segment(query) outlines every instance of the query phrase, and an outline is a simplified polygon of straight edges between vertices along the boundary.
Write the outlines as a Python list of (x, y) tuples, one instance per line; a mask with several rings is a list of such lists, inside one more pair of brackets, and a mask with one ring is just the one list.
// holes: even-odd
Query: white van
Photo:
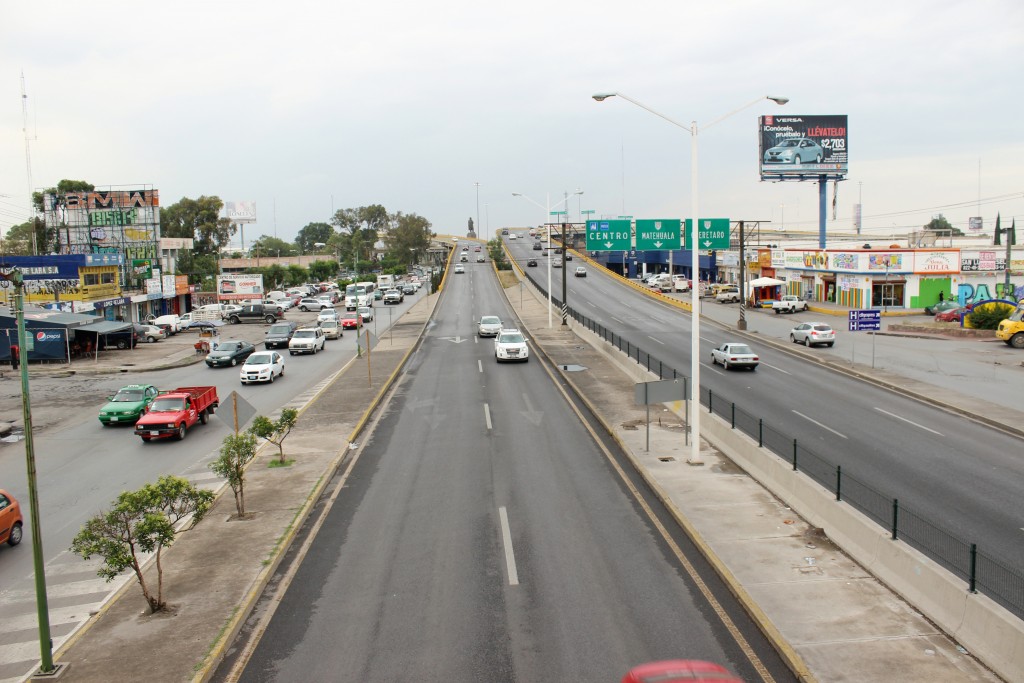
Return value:
[(271, 300), (278, 301), (276, 300), (287, 299), (290, 297), (283, 291), (275, 290), (267, 293), (265, 298)]
[(648, 278), (647, 283), (649, 287), (662, 291), (670, 291), (673, 285), (672, 276), (666, 273), (662, 273)]

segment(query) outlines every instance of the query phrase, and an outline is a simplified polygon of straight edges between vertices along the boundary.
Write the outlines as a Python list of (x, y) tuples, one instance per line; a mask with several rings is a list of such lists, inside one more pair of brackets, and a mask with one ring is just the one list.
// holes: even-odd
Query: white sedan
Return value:
[(712, 350), (712, 360), (713, 364), (721, 364), (727, 370), (733, 367), (745, 367), (755, 371), (760, 359), (746, 343), (727, 342)]
[(357, 312), (362, 319), (363, 322), (368, 322), (373, 320), (373, 309), (369, 307), (363, 306), (357, 308)]
[(240, 371), (240, 379), (242, 384), (257, 383), (273, 383), (276, 377), (283, 376), (284, 372), (284, 357), (276, 351), (254, 352), (246, 360)]

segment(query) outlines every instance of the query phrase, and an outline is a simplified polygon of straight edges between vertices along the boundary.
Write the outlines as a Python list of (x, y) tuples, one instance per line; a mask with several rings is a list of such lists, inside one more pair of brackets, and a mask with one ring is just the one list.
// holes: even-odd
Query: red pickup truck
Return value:
[(169, 391), (159, 393), (136, 423), (135, 432), (145, 442), (155, 439), (175, 437), (179, 440), (184, 439), (188, 429), (198, 422), (205, 424), (219, 405), (219, 400), (215, 386), (197, 386), (193, 387), (182, 387)]

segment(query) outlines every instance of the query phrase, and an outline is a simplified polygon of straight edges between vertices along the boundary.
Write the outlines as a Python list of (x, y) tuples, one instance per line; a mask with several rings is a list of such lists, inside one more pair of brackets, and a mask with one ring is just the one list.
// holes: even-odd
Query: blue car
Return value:
[(821, 163), (824, 157), (823, 148), (813, 140), (801, 137), (786, 139), (764, 153), (764, 164), (779, 163), (792, 164)]

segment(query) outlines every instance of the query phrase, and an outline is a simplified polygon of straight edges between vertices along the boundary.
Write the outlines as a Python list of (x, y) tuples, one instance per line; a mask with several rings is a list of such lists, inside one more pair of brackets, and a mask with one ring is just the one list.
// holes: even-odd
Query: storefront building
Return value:
[(830, 302), (847, 308), (922, 308), (938, 301), (942, 292), (944, 298), (955, 297), (953, 285), (960, 273), (960, 249), (893, 249), (830, 250), (785, 249), (784, 270), (778, 277), (787, 281), (787, 293), (794, 294), (816, 301)]

